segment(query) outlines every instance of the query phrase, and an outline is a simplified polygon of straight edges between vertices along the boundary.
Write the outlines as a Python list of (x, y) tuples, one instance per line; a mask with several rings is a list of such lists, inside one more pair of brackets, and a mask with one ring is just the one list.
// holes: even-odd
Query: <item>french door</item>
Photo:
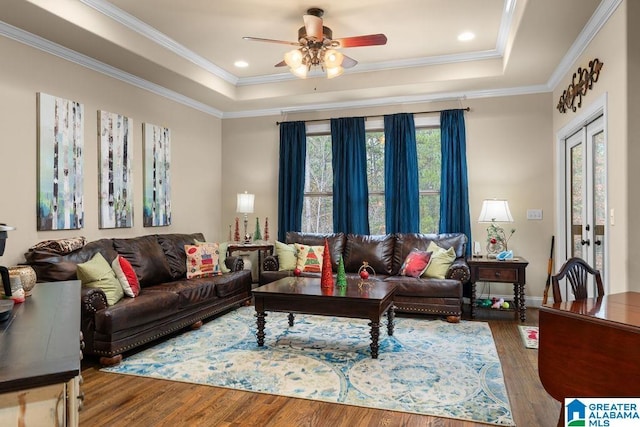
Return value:
[[(607, 277), (605, 269), (607, 256), (606, 222), (607, 218), (606, 181), (606, 142), (603, 117), (599, 116), (565, 140), (565, 225), (566, 253), (567, 258), (579, 257), (585, 260), (593, 267), (600, 270), (603, 280)], [(594, 295), (593, 287), (589, 288), (589, 296)], [(563, 300), (572, 299), (572, 295), (563, 296)]]

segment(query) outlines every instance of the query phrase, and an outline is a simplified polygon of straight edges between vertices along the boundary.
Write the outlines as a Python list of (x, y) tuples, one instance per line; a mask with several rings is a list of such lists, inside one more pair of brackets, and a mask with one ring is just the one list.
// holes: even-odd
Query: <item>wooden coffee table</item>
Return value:
[(266, 311), (288, 312), (289, 327), (294, 325), (294, 313), (355, 318), (369, 319), (371, 342), (370, 346), (372, 358), (377, 359), (380, 323), (383, 314), (387, 312), (388, 322), (387, 328), (389, 336), (393, 335), (394, 308), (393, 303), (396, 285), (381, 281), (363, 281), (352, 279), (348, 279), (348, 285), (345, 289), (341, 289), (336, 286), (332, 289), (327, 290), (321, 288), (319, 278), (287, 277), (257, 288), (253, 290), (257, 321), (257, 340), (258, 346), (264, 346), (266, 315)]

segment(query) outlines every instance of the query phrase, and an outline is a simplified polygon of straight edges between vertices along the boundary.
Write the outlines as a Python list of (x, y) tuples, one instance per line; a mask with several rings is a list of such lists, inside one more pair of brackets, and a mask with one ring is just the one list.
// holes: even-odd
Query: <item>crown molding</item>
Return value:
[(4, 22), (0, 21), (0, 35), (40, 50), (63, 59), (137, 87), (216, 117), (221, 118), (223, 115), (222, 111), (188, 97), (104, 63), (33, 34), (13, 26)]
[(560, 62), (550, 77), (547, 85), (552, 92), (564, 77), (569, 73), (573, 65), (577, 60), (600, 30), (606, 23), (617, 8), (622, 2), (622, 0), (602, 0), (598, 7), (576, 39), (566, 54)]
[(158, 30), (112, 4), (104, 0), (78, 0), (82, 3), (90, 7), (135, 32), (147, 38), (153, 42), (198, 66), (210, 73), (234, 85), (238, 84), (238, 77), (219, 67)]
[(412, 96), (379, 98), (366, 100), (306, 105), (298, 107), (293, 106), (291, 107), (255, 110), (249, 110), (233, 112), (225, 112), (222, 118), (227, 119), (272, 116), (278, 116), (283, 114), (313, 112), (332, 110), (339, 110), (357, 108), (380, 107), (385, 106), (415, 104), (429, 102), (438, 102), (454, 100), (474, 99), (507, 96), (511, 96), (544, 93), (548, 93), (549, 89), (546, 84), (508, 88), (503, 88), (462, 92), (446, 92)]

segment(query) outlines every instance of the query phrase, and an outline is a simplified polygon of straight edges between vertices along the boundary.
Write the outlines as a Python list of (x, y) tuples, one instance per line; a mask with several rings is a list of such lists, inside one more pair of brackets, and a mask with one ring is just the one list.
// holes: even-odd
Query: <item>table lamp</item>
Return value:
[(513, 218), (511, 214), (507, 200), (488, 199), (483, 201), (480, 215), (478, 219), (478, 223), (490, 223), (487, 229), (487, 257), (495, 257), (498, 252), (507, 251), (507, 245), (508, 241), (515, 231), (513, 228), (507, 238), (504, 229), (496, 222), (513, 222)]
[(250, 243), (251, 237), (248, 233), (247, 229), (248, 225), (248, 213), (254, 213), (254, 202), (255, 194), (248, 194), (246, 190), (244, 193), (237, 193), (237, 207), (236, 212), (244, 214), (244, 243)]

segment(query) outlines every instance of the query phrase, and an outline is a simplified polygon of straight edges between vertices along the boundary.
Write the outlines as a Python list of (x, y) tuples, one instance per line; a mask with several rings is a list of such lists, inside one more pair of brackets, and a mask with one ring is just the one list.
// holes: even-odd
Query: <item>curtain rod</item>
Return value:
[[(435, 110), (429, 111), (425, 111), (410, 113), (411, 114), (427, 114), (440, 113), (444, 111), (456, 110), (460, 110), (470, 112), (470, 107), (465, 107), (467, 108), (455, 109)], [(328, 121), (332, 119), (330, 118), (326, 119), (318, 119), (302, 120), (306, 123), (315, 122), (319, 122)], [(354, 117), (364, 117), (365, 119), (375, 117), (383, 117), (385, 114), (380, 114), (376, 115), (356, 116)], [(284, 122), (277, 121), (276, 124), (279, 125)]]

